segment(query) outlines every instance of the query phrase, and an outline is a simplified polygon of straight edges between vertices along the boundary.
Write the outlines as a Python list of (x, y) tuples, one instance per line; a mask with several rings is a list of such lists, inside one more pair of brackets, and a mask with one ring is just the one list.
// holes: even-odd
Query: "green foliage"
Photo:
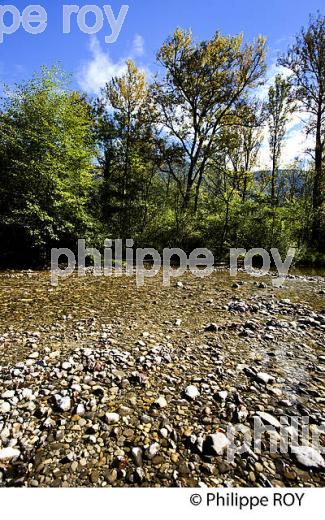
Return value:
[(306, 123), (306, 129), (309, 135), (313, 135), (314, 141), (313, 153), (314, 167), (313, 194), (312, 200), (313, 208), (313, 216), (311, 245), (325, 253), (325, 229), (324, 225), (325, 201), (325, 169), (324, 165), (325, 159), (324, 155), (325, 147), (325, 17), (318, 12), (316, 16), (310, 16), (308, 28), (302, 28), (286, 54), (279, 59), (279, 63), (290, 71), (294, 96), (301, 104), (303, 111), (309, 113), (309, 118)]
[[(51, 69), (43, 68), (40, 74), (35, 75), (31, 81), (23, 84), (8, 92), (3, 102), (0, 131), (0, 206), (1, 224), (0, 231), (3, 236), (8, 237), (14, 228), (32, 247), (41, 248), (57, 242), (70, 242), (90, 227), (93, 223), (88, 209), (89, 201), (89, 193), (93, 183), (91, 171), (94, 154), (94, 145), (91, 132), (91, 114), (89, 105), (79, 93), (69, 91), (67, 85), (67, 76), (59, 69), (55, 67)], [(15, 245), (23, 248), (24, 243)]]
[(98, 121), (97, 126), (98, 130), (99, 160), (103, 170), (102, 201), (103, 218), (109, 226), (110, 231), (116, 236), (126, 238), (132, 235), (136, 237), (144, 231), (155, 205), (152, 196), (155, 192), (159, 183), (157, 176), (157, 169), (159, 158), (157, 150), (158, 140), (153, 124), (156, 116), (150, 95), (150, 90), (143, 73), (129, 59), (126, 72), (121, 78), (113, 78), (103, 91), (101, 99), (97, 101), (96, 109)]
[(269, 136), (270, 158), (272, 163), (271, 182), (271, 201), (272, 205), (276, 204), (278, 197), (276, 190), (277, 179), (280, 162), (283, 143), (285, 137), (287, 124), (290, 116), (294, 110), (294, 106), (292, 101), (290, 98), (290, 83), (278, 73), (275, 79), (274, 85), (269, 88), (268, 99), (265, 105), (267, 115), (270, 138)]
[[(165, 154), (165, 170), (176, 182), (183, 198), (183, 206), (185, 211), (193, 205), (196, 212), (198, 205), (198, 197), (205, 171), (214, 155), (214, 144), (218, 134), (223, 127), (230, 124), (236, 117), (234, 110), (251, 88), (258, 85), (265, 71), (265, 38), (259, 37), (252, 44), (244, 44), (242, 34), (233, 37), (221, 35), (218, 31), (209, 41), (195, 42), (191, 32), (177, 29), (173, 35), (166, 40), (157, 55), (158, 61), (164, 68), (165, 74), (161, 81), (155, 83), (154, 93), (161, 125), (165, 128), (166, 141)], [(176, 153), (178, 157), (178, 162), (172, 160)]]
[[(97, 100), (90, 103), (81, 93), (69, 89), (69, 78), (58, 68), (44, 68), (29, 81), (7, 92), (0, 109), (0, 234), (1, 246), (0, 262), (11, 265), (20, 258), (25, 264), (33, 263), (33, 258), (46, 263), (50, 247), (57, 246), (75, 248), (77, 238), (86, 238), (87, 245), (101, 248), (105, 238), (133, 238), (136, 246), (154, 247), (161, 251), (165, 247), (182, 247), (188, 252), (197, 247), (209, 247), (219, 260), (226, 260), (230, 247), (278, 249), (283, 256), (291, 246), (297, 248), (296, 259), (322, 262), (322, 239), (325, 229), (324, 186), (324, 133), (323, 58), (324, 20), (319, 15), (301, 34), (282, 62), (293, 74), (289, 81), (277, 76), (264, 105), (254, 97), (254, 89), (262, 82), (265, 69), (265, 39), (260, 37), (251, 43), (244, 43), (243, 35), (224, 36), (217, 32), (210, 40), (196, 42), (190, 32), (179, 29), (165, 41), (157, 55), (162, 71), (151, 83), (131, 60), (127, 61), (125, 75), (111, 79)], [(287, 123), (295, 106), (291, 100), (295, 95), (312, 117), (307, 130), (315, 133), (315, 161), (304, 164), (297, 162), (280, 169), (282, 147), (286, 136)], [(258, 171), (259, 154), (266, 123), (270, 132), (271, 171)]]

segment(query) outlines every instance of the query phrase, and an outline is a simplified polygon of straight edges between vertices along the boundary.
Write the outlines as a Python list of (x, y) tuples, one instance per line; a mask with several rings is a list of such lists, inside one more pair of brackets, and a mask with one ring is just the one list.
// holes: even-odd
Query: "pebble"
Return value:
[(22, 391), (22, 398), (24, 399), (31, 400), (35, 397), (32, 390), (28, 388), (24, 388)]
[(4, 462), (9, 461), (13, 459), (17, 458), (20, 456), (20, 452), (18, 449), (10, 447), (8, 447), (0, 449), (0, 461)]
[(164, 396), (161, 396), (157, 399), (156, 399), (154, 403), (160, 408), (164, 408), (168, 406), (168, 404)]
[(120, 415), (118, 413), (112, 412), (110, 413), (106, 413), (105, 417), (108, 424), (115, 424), (119, 422), (120, 420)]
[(85, 408), (83, 404), (78, 404), (76, 408), (76, 414), (79, 416), (81, 416), (85, 414)]
[(148, 450), (148, 458), (151, 459), (158, 453), (160, 449), (160, 445), (158, 443), (154, 443), (152, 444), (151, 444)]
[(57, 406), (61, 411), (66, 412), (70, 410), (72, 405), (71, 406), (71, 401), (70, 397), (66, 396), (56, 395), (55, 397)]
[(10, 399), (14, 397), (15, 395), (15, 391), (13, 390), (8, 390), (3, 393), (2, 392), (1, 398), (4, 399)]
[[(156, 296), (156, 281), (148, 286), (148, 299), (141, 290), (132, 300), (132, 312), (115, 304), (108, 311), (111, 294), (103, 299), (105, 317), (97, 305), (97, 289), (90, 288), (89, 304), (81, 319), (76, 312), (64, 319), (57, 306), (58, 321), (50, 314), (50, 324), (44, 323), (37, 341), (38, 355), (30, 358), (33, 333), (12, 328), (0, 330), (0, 339), (3, 357), (0, 369), (0, 486), (71, 487), (103, 486), (134, 487), (143, 483), (147, 487), (214, 487), (287, 485), (320, 487), (324, 460), (319, 449), (299, 451), (289, 447), (288, 453), (269, 453), (267, 436), (261, 453), (254, 453), (252, 445), (243, 444), (243, 435), (239, 433), (235, 443), (241, 453), (227, 462), (229, 443), (226, 432), (232, 427), (252, 428), (255, 418), (276, 429), (275, 435), (292, 432), (291, 417), (306, 415), (310, 417), (312, 432), (323, 426), (321, 380), (324, 357), (322, 350), (325, 316), (308, 297), (315, 294), (316, 281), (306, 293), (295, 284), (295, 291), (301, 291), (303, 303), (280, 302), (271, 283), (261, 292), (251, 283), (238, 282), (240, 289), (232, 292), (230, 279), (224, 284), (196, 281), (189, 277), (186, 281), (186, 291), (177, 290), (176, 285)], [(126, 288), (131, 291), (132, 280), (124, 280), (122, 290), (118, 279), (105, 288), (117, 292), (119, 304)], [(266, 342), (262, 339), (270, 332), (274, 339)], [(52, 295), (45, 292), (44, 307)], [(176, 328), (174, 315), (180, 320), (181, 328)]]
[(105, 473), (105, 477), (107, 481), (110, 484), (114, 484), (112, 483), (116, 482), (118, 475), (117, 471), (114, 467), (113, 469), (111, 469)]
[(93, 470), (91, 474), (90, 481), (91, 479), (92, 484), (97, 484), (99, 479), (99, 472), (97, 470)]
[(230, 444), (230, 442), (226, 435), (220, 432), (216, 432), (218, 433), (208, 435), (207, 438), (207, 442), (212, 449), (216, 455), (223, 455), (227, 448)]
[(71, 465), (71, 469), (73, 472), (77, 471), (78, 467), (78, 463), (77, 461), (73, 461)]
[(142, 465), (142, 452), (141, 448), (135, 447), (133, 447), (131, 451), (132, 457), (134, 462), (136, 466), (141, 467)]
[(228, 393), (227, 391), (220, 391), (218, 392), (218, 396), (219, 396), (221, 400), (225, 401), (227, 399)]
[(10, 404), (6, 401), (5, 401), (1, 403), (0, 404), (0, 413), (4, 413), (2, 414), (9, 413), (11, 409), (11, 408)]
[(259, 372), (256, 374), (256, 378), (258, 381), (263, 383), (266, 384), (272, 383), (275, 379), (274, 377), (264, 372)]
[(281, 428), (281, 424), (276, 418), (271, 415), (267, 413), (258, 411), (256, 414), (258, 416), (265, 422), (278, 429)]
[(325, 467), (325, 462), (322, 456), (319, 451), (312, 447), (308, 446), (297, 446), (291, 448), (291, 451), (295, 457), (298, 462), (302, 465), (307, 468), (324, 469)]
[(219, 326), (215, 323), (211, 323), (207, 325), (206, 324), (205, 331), (208, 332), (217, 332), (219, 330)]
[(188, 385), (190, 386), (187, 386), (184, 393), (185, 393), (185, 396), (192, 400), (195, 400), (200, 394), (200, 393), (197, 387), (193, 385)]

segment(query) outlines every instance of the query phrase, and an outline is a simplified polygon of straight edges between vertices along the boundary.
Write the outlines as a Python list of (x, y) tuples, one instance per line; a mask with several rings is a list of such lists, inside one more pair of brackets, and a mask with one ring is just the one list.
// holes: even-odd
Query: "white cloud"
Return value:
[[(283, 144), (281, 156), (280, 167), (284, 167), (293, 162), (296, 158), (303, 159), (307, 159), (306, 150), (314, 145), (312, 136), (306, 136), (304, 125), (301, 121), (300, 116), (296, 114), (294, 114), (288, 123), (286, 136)], [(262, 168), (269, 168), (271, 164), (269, 146), (269, 132), (265, 127), (262, 145), (260, 152), (259, 165)]]
[[(140, 35), (136, 35), (133, 42), (131, 51), (129, 55), (115, 62), (111, 58), (108, 51), (104, 51), (96, 37), (92, 37), (90, 41), (90, 51), (91, 55), (90, 60), (84, 63), (81, 67), (77, 75), (77, 80), (81, 88), (88, 93), (98, 95), (102, 87), (113, 77), (123, 75), (126, 70), (126, 61), (129, 57), (142, 55), (144, 50), (144, 43), (143, 39)], [(306, 137), (303, 121), (306, 119), (306, 114), (300, 113), (294, 113), (288, 123), (286, 136), (281, 157), (281, 167), (287, 165), (297, 157), (303, 159), (307, 148), (312, 148), (313, 144), (312, 137)], [(265, 100), (270, 86), (274, 81), (276, 74), (281, 73), (286, 77), (289, 75), (288, 70), (273, 63), (269, 70), (267, 77), (266, 84), (258, 88), (256, 94), (261, 100)], [(265, 128), (261, 147), (258, 168), (269, 168), (271, 163), (269, 149), (269, 136), (267, 128)], [(142, 66), (141, 69), (146, 73), (147, 77), (151, 76), (150, 70)]]
[(100, 45), (97, 37), (92, 37), (90, 41), (90, 45), (91, 59), (82, 65), (77, 75), (77, 81), (82, 89), (90, 94), (99, 94), (101, 88), (114, 76), (122, 76), (126, 69), (125, 59), (122, 59), (115, 63), (111, 59), (108, 52), (104, 52)]
[(144, 40), (142, 36), (138, 34), (137, 33), (133, 41), (133, 47), (132, 45), (133, 54), (138, 56), (142, 56), (144, 53)]
[[(90, 60), (82, 64), (77, 74), (77, 81), (81, 88), (88, 93), (98, 95), (102, 87), (114, 77), (122, 76), (126, 71), (126, 63), (127, 59), (133, 56), (139, 56), (143, 54), (144, 50), (144, 41), (141, 35), (136, 35), (133, 41), (132, 48), (129, 56), (124, 57), (115, 62), (111, 58), (108, 51), (104, 51), (100, 44), (100, 43), (96, 36), (92, 37), (91, 36), (89, 50), (90, 49), (91, 56)], [(145, 68), (143, 69), (148, 75), (148, 72)]]
[(275, 61), (268, 69), (266, 76), (266, 80), (264, 84), (258, 87), (253, 93), (261, 100), (265, 100), (267, 97), (269, 88), (274, 84), (275, 78), (277, 74), (281, 74), (283, 76), (287, 78), (291, 75), (290, 71), (286, 68), (277, 64)]
[[(288, 122), (286, 134), (282, 149), (280, 166), (284, 167), (292, 162), (297, 158), (302, 159), (306, 158), (305, 152), (309, 148), (313, 148), (313, 140), (311, 136), (306, 136), (305, 126), (304, 123), (308, 118), (308, 114), (300, 111), (293, 113)], [(278, 65), (275, 61), (269, 68), (266, 79), (266, 83), (257, 89), (257, 97), (263, 101), (267, 98), (269, 87), (274, 83), (276, 75), (280, 73), (283, 77), (289, 77), (291, 73), (289, 70), (284, 67)], [(259, 166), (262, 167), (269, 168), (271, 164), (269, 148), (269, 133), (267, 128), (265, 128), (263, 138), (262, 146), (260, 152)]]

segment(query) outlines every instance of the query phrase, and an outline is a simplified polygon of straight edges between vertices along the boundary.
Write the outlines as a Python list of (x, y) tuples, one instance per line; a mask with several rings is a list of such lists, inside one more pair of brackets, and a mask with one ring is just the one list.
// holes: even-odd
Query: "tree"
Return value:
[(320, 250), (325, 251), (324, 226), (322, 229), (322, 212), (324, 201), (324, 152), (325, 126), (325, 18), (319, 12), (318, 15), (310, 18), (308, 29), (303, 28), (297, 36), (294, 43), (289, 49), (286, 55), (279, 59), (279, 63), (291, 71), (295, 97), (300, 101), (303, 109), (311, 115), (307, 130), (313, 134), (315, 139), (314, 154), (313, 216), (312, 235), (312, 244)]
[(146, 223), (149, 201), (149, 193), (156, 170), (156, 163), (158, 156), (154, 126), (155, 113), (150, 96), (150, 88), (145, 79), (145, 75), (136, 66), (132, 60), (127, 60), (125, 74), (121, 77), (113, 78), (103, 90), (102, 97), (99, 102), (98, 121), (98, 134), (100, 145), (100, 163), (104, 173), (103, 199), (104, 213), (111, 226), (122, 238), (126, 238), (132, 232), (142, 231)]
[(52, 244), (58, 241), (72, 243), (78, 236), (85, 236), (92, 223), (89, 211), (89, 192), (93, 183), (91, 171), (93, 167), (94, 147), (91, 130), (91, 115), (89, 103), (78, 92), (68, 91), (68, 78), (58, 67), (48, 69), (44, 67), (39, 74), (35, 74), (32, 80), (16, 86), (3, 101), (0, 130), (0, 205), (2, 245), (12, 237), (16, 237), (16, 242), (11, 240), (11, 246), (18, 250), (35, 248), (35, 254), (41, 250), (48, 253)]
[[(264, 58), (264, 38), (260, 37), (252, 44), (243, 44), (243, 34), (234, 37), (222, 36), (218, 31), (210, 41), (194, 42), (190, 31), (178, 29), (164, 44), (156, 57), (166, 70), (162, 80), (155, 83), (155, 100), (161, 117), (160, 122), (169, 142), (168, 152), (172, 151), (172, 155), (177, 156), (176, 169), (168, 154), (165, 163), (165, 169), (174, 179), (182, 193), (184, 210), (193, 206), (193, 192), (195, 188), (198, 195), (206, 167), (212, 155), (214, 139), (222, 126), (230, 123), (231, 115), (236, 105), (248, 90), (258, 83), (265, 71)], [(197, 208), (197, 195), (194, 210)], [(178, 171), (183, 172), (180, 177)]]
[(218, 173), (217, 162), (224, 164), (220, 160), (221, 156), (225, 156), (227, 173), (232, 179), (233, 186), (241, 196), (243, 203), (247, 199), (249, 188), (254, 176), (253, 169), (256, 165), (262, 141), (262, 124), (264, 120), (264, 115), (261, 109), (261, 105), (257, 100), (244, 100), (242, 104), (236, 108), (236, 112), (233, 115), (233, 124), (228, 126), (224, 126), (217, 136), (215, 147), (215, 153), (212, 160), (215, 166), (216, 175)]
[(277, 201), (276, 189), (277, 179), (283, 143), (285, 136), (287, 123), (290, 115), (293, 111), (293, 105), (290, 99), (290, 82), (278, 74), (275, 79), (275, 83), (269, 88), (268, 95), (268, 99), (266, 103), (266, 108), (269, 130), (269, 137), (270, 155), (272, 164), (271, 177), (271, 200), (272, 206), (275, 206)]

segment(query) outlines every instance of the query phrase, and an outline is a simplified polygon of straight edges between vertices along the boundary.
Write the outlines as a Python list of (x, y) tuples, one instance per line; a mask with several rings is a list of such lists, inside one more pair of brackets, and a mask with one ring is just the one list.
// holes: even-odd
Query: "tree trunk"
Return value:
[(312, 245), (317, 248), (320, 252), (324, 252), (325, 248), (325, 243), (324, 236), (322, 236), (321, 221), (321, 211), (324, 198), (324, 193), (322, 159), (323, 151), (321, 129), (321, 106), (319, 106), (317, 118), (316, 129), (315, 156), (315, 169), (313, 191), (313, 213), (312, 236)]
[(189, 209), (191, 200), (193, 183), (192, 174), (192, 169), (190, 169), (190, 170), (187, 177), (187, 181), (186, 190), (183, 200), (183, 209), (185, 210)]
[(221, 259), (223, 256), (224, 252), (224, 248), (227, 236), (229, 223), (229, 210), (230, 202), (228, 198), (226, 201), (226, 207), (225, 218), (222, 236), (221, 247)]
[(247, 169), (244, 174), (243, 190), (242, 193), (242, 202), (244, 203), (246, 202), (247, 190)]
[(198, 180), (196, 188), (195, 200), (194, 209), (194, 213), (196, 214), (197, 212), (199, 199), (200, 189), (203, 177), (203, 171), (200, 171)]
[(272, 206), (275, 206), (275, 192), (276, 186), (275, 188), (276, 174), (276, 170), (277, 168), (275, 156), (275, 151), (273, 155), (272, 165), (271, 184), (271, 202)]

